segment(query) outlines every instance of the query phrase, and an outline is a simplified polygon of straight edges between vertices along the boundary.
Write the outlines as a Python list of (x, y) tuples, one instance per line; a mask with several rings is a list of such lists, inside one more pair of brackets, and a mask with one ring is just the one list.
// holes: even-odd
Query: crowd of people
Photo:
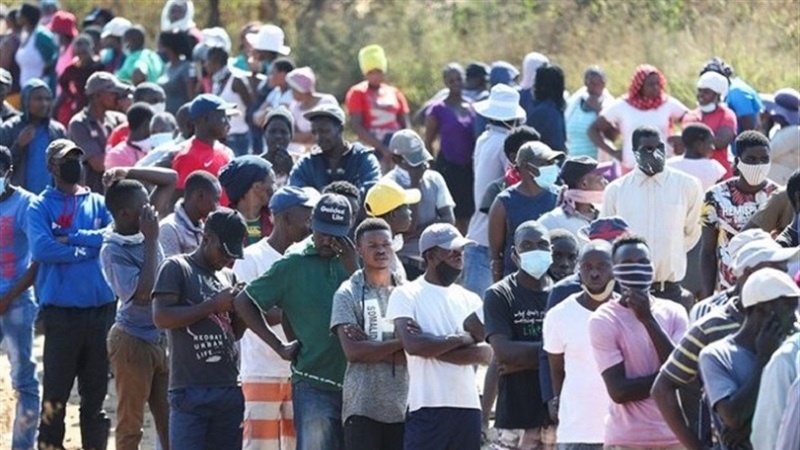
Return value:
[[(388, 58), (381, 45), (364, 46), (356, 58), (364, 78), (341, 99), (317, 91), (313, 68), (296, 66), (281, 28), (253, 21), (241, 29), (237, 50), (224, 28), (197, 29), (192, 0), (167, 0), (155, 46), (147, 44), (148, 29), (97, 7), (81, 23), (54, 0), (3, 10), (6, 29), (0, 40), (0, 336), (9, 357), (17, 400), (12, 449), (63, 449), (70, 393), (77, 378), (82, 449), (104, 450), (113, 432), (117, 450), (141, 447), (146, 407), (152, 414), (159, 449), (367, 450), (660, 449), (785, 450), (800, 449), (800, 93), (792, 88), (761, 95), (716, 56), (701, 65), (693, 110), (668, 94), (666, 78), (654, 65), (637, 66), (627, 92), (618, 97), (607, 91), (603, 68), (587, 67), (583, 86), (569, 94), (563, 70), (542, 53), (527, 54), (519, 70), (508, 62), (447, 64), (442, 73), (444, 88), (413, 114), (400, 88), (387, 84)], [(34, 332), (44, 333), (43, 377), (38, 379), (33, 349)], [(112, 381), (117, 403), (114, 421), (102, 409)]]

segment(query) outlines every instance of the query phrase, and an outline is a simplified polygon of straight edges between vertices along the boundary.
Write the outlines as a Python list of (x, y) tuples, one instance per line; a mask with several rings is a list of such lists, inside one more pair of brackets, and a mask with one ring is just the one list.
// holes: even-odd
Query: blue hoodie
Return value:
[[(41, 306), (50, 306), (88, 308), (101, 306), (114, 301), (115, 297), (102, 273), (99, 255), (105, 229), (111, 223), (112, 219), (104, 203), (103, 197), (84, 188), (74, 196), (68, 195), (52, 187), (48, 187), (30, 205), (28, 223), (32, 259), (40, 264), (35, 283), (36, 293)], [(57, 241), (57, 237), (67, 237), (67, 244)]]

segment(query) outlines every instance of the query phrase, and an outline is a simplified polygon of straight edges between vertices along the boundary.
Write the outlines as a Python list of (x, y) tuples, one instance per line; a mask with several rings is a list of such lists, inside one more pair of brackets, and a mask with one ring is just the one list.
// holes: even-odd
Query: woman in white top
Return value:
[(249, 126), (246, 121), (246, 114), (252, 104), (252, 96), (246, 74), (242, 71), (227, 65), (229, 54), (224, 48), (214, 47), (209, 49), (205, 63), (207, 73), (212, 74), (212, 93), (226, 101), (237, 105), (238, 114), (229, 118), (230, 127), (224, 143), (233, 150), (236, 156), (250, 154), (252, 143)]
[(39, 25), (41, 12), (38, 7), (28, 4), (23, 4), (20, 9), (19, 20), (22, 29), (21, 36), (21, 43), (15, 54), (15, 60), (20, 69), (19, 82), (20, 86), (25, 85), (30, 79), (41, 78), (50, 86), (51, 90), (55, 91), (56, 83), (55, 66), (59, 52), (59, 48), (52, 33), (47, 29)]
[[(679, 122), (689, 109), (678, 100), (666, 93), (666, 79), (659, 69), (650, 65), (640, 65), (635, 72), (626, 95), (605, 106), (596, 121), (591, 125), (587, 133), (599, 150), (608, 154), (620, 162), (624, 173), (632, 170), (635, 166), (632, 144), (632, 134), (635, 129), (644, 125), (654, 126), (660, 130), (663, 139), (672, 145), (679, 142), (680, 137), (671, 135), (672, 123)], [(615, 130), (622, 134), (623, 150), (617, 149), (613, 143), (603, 135)], [(667, 157), (674, 155), (670, 146)]]
[(303, 145), (312, 145), (316, 142), (311, 134), (311, 125), (309, 120), (304, 117), (304, 113), (318, 106), (326, 104), (339, 105), (336, 99), (333, 95), (315, 92), (315, 85), (316, 79), (313, 70), (309, 67), (300, 67), (289, 72), (286, 77), (286, 81), (291, 89), (294, 101), (291, 103), (289, 108), (294, 118), (295, 132), (293, 138), (293, 142)]

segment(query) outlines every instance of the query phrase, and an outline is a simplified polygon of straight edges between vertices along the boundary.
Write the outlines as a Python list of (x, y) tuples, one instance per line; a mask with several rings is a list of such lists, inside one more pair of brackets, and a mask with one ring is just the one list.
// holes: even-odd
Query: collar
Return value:
[(176, 219), (183, 223), (183, 226), (191, 231), (196, 234), (203, 232), (203, 228), (202, 224), (196, 227), (187, 214), (184, 207), (183, 200), (178, 200), (180, 201), (176, 204), (175, 211)]
[(132, 246), (139, 245), (144, 243), (144, 236), (141, 232), (131, 235), (122, 235), (116, 232), (112, 228), (108, 228), (104, 235), (105, 241), (118, 244), (124, 246)]
[[(213, 152), (215, 149), (213, 145), (210, 145), (203, 141), (195, 137), (191, 137), (191, 142), (189, 146), (189, 150), (192, 151), (209, 152)], [(216, 145), (216, 140), (215, 143)]]
[[(383, 288), (384, 286), (378, 287), (369, 285), (366, 280), (364, 269), (358, 269), (351, 277), (351, 283), (355, 289), (362, 289), (366, 287), (377, 289)], [(398, 273), (393, 271), (391, 274), (391, 286), (385, 286), (387, 287), (394, 287), (399, 286), (401, 282), (401, 278)]]
[(646, 183), (651, 181), (659, 185), (659, 186), (663, 186), (666, 180), (667, 176), (667, 172), (668, 168), (665, 166), (663, 170), (659, 173), (652, 176), (645, 175), (637, 165), (631, 173), (634, 180), (638, 186), (642, 186)]
[[(344, 141), (344, 144), (347, 150), (340, 157), (344, 157), (348, 155), (354, 151), (355, 145), (354, 145), (347, 141)], [(311, 148), (310, 153), (312, 155), (324, 155), (323, 150), (316, 144)]]

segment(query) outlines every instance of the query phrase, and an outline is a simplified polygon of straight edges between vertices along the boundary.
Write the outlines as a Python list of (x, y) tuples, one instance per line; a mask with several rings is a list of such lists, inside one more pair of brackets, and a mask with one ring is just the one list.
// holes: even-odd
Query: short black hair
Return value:
[(27, 3), (23, 3), (19, 11), (19, 16), (25, 18), (31, 25), (36, 26), (39, 22), (41, 18), (41, 11), (39, 7)]
[(465, 71), (462, 65), (456, 62), (453, 62), (448, 64), (443, 68), (442, 73), (443, 78), (447, 76), (451, 72), (456, 72), (460, 74), (462, 79), (466, 79)]
[(163, 31), (158, 35), (158, 41), (160, 45), (178, 55), (183, 55), (187, 60), (191, 60), (191, 57), (193, 48), (193, 44), (187, 33), (183, 32)]
[(281, 72), (286, 73), (290, 72), (295, 69), (295, 63), (289, 58), (284, 57), (280, 57), (271, 62), (271, 67), (272, 67)]
[(786, 190), (790, 200), (796, 210), (800, 209), (800, 205), (794, 204), (794, 200), (800, 191), (800, 169), (794, 171), (787, 181), (786, 186)]
[(505, 139), (503, 146), (503, 150), (507, 158), (513, 162), (512, 158), (518, 151), (521, 146), (528, 142), (537, 141), (541, 141), (541, 135), (532, 127), (526, 125), (522, 125), (512, 129)]
[(135, 193), (145, 189), (144, 185), (140, 182), (136, 180), (126, 179), (121, 179), (113, 182), (106, 191), (105, 196), (105, 204), (110, 213), (115, 217), (126, 207), (129, 207), (131, 199)]
[(351, 183), (344, 181), (334, 181), (328, 185), (323, 189), (322, 194), (331, 193), (335, 193), (354, 200), (360, 204), (361, 202), (361, 195), (357, 187)]
[(560, 111), (564, 111), (566, 106), (564, 97), (565, 85), (565, 78), (563, 70), (557, 65), (545, 64), (536, 70), (535, 84), (533, 88), (534, 96), (537, 101), (550, 100), (557, 106)]
[(222, 65), (226, 65), (229, 55), (229, 54), (224, 48), (218, 47), (212, 47), (208, 49), (206, 57), (207, 60), (212, 61), (212, 60)]
[(9, 148), (3, 145), (0, 145), (0, 168), (7, 170), (12, 166), (13, 162), (11, 152)]
[(549, 235), (551, 243), (552, 243), (558, 240), (566, 240), (571, 242), (579, 247), (578, 241), (574, 234), (567, 230), (559, 228), (559, 229), (550, 230)]
[(612, 257), (616, 255), (618, 249), (626, 245), (635, 245), (642, 244), (649, 249), (649, 245), (644, 237), (638, 235), (628, 234), (624, 234), (616, 239), (613, 244), (612, 249)]
[(368, 218), (361, 222), (358, 226), (355, 231), (355, 238), (356, 242), (359, 242), (364, 233), (371, 231), (376, 231), (383, 230), (387, 231), (391, 234), (391, 229), (389, 225), (385, 220), (378, 218)]
[(130, 130), (135, 130), (145, 124), (149, 127), (150, 122), (155, 113), (152, 107), (148, 103), (142, 102), (136, 102), (127, 111), (126, 115)]
[(632, 136), (632, 147), (634, 150), (638, 149), (641, 139), (645, 138), (656, 137), (661, 138), (661, 135), (659, 129), (653, 126), (649, 125), (645, 125), (637, 128), (633, 131)]
[(136, 24), (132, 26), (124, 33), (123, 38), (128, 40), (137, 45), (137, 48), (145, 46), (146, 40), (146, 31), (142, 25)]
[(770, 143), (768, 138), (760, 132), (753, 130), (746, 130), (739, 134), (735, 140), (736, 150), (736, 156), (740, 157), (748, 148), (764, 146), (769, 149)]
[(140, 102), (144, 101), (144, 98), (151, 94), (160, 94), (164, 99), (166, 96), (164, 89), (159, 85), (153, 82), (143, 82), (136, 86), (133, 91), (132, 98), (134, 102)]
[(198, 170), (191, 173), (186, 180), (184, 192), (184, 197), (187, 198), (199, 192), (211, 192), (222, 189), (217, 178), (208, 172), (202, 170)]
[(686, 126), (683, 130), (681, 135), (681, 139), (685, 147), (689, 148), (696, 144), (705, 140), (714, 135), (711, 128), (702, 123), (693, 123)]

